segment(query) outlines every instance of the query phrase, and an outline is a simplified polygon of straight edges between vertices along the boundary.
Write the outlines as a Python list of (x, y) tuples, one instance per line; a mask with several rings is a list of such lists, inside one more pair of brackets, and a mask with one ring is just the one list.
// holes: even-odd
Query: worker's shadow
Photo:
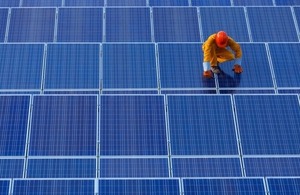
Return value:
[(219, 87), (222, 88), (229, 88), (231, 89), (227, 90), (230, 94), (231, 93), (235, 91), (235, 88), (239, 87), (241, 80), (241, 74), (235, 74), (232, 76), (228, 74), (222, 70), (221, 69), (221, 73), (218, 76), (217, 81), (218, 79)]

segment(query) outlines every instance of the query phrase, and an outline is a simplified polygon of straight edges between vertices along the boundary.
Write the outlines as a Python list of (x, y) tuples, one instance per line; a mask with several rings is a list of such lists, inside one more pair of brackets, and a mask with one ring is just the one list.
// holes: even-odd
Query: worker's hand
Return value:
[(243, 69), (241, 65), (236, 64), (234, 65), (232, 70), (237, 74), (239, 74), (243, 72)]
[(211, 70), (208, 70), (203, 72), (203, 77), (208, 78), (213, 78), (213, 75)]

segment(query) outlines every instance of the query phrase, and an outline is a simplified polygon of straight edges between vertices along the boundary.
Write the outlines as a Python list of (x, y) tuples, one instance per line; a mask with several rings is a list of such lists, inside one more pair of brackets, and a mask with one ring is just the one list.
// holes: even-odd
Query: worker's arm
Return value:
[(202, 48), (203, 52), (203, 67), (204, 71), (210, 70), (211, 66), (216, 66), (217, 64), (216, 50), (215, 46), (216, 47), (214, 43), (214, 39), (215, 35), (211, 35), (203, 44)]

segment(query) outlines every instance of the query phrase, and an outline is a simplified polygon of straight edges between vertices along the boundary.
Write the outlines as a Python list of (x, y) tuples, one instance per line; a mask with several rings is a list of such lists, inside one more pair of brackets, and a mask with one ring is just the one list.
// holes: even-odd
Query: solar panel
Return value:
[(20, 0), (1, 0), (0, 3), (0, 7), (18, 7), (19, 5)]
[(1, 131), (0, 138), (0, 156), (13, 156), (24, 155), (25, 149), (27, 129), (29, 106), (30, 96), (0, 96), (0, 127)]
[(176, 179), (143, 179), (115, 180), (105, 180), (101, 179), (103, 180), (99, 180), (99, 194), (114, 195), (129, 195), (133, 194), (146, 195), (156, 195), (161, 194), (176, 195), (180, 194), (179, 181)]
[(230, 96), (168, 96), (168, 106), (169, 120), (170, 134), (171, 150), (173, 155), (238, 155), (238, 152), (231, 101)]
[(167, 158), (129, 158), (117, 159), (115, 158), (111, 159), (107, 158), (103, 159), (100, 156), (100, 177), (103, 178), (130, 178), (139, 177), (137, 178), (144, 177), (142, 178), (149, 177), (169, 177), (168, 160)]
[(67, 6), (104, 6), (104, 0), (83, 0), (85, 1), (79, 0), (64, 0), (64, 5)]
[[(300, 85), (300, 80), (299, 76), (295, 74), (300, 67), (300, 59), (299, 55), (300, 49), (300, 44), (285, 44), (281, 43), (275, 44), (276, 43), (272, 44), (269, 44), (270, 52), (272, 60), (272, 63), (275, 75), (276, 81), (276, 83), (279, 88), (282, 87), (299, 87)], [(294, 64), (291, 66), (287, 65), (289, 64)]]
[(0, 180), (0, 193), (4, 195), (8, 195), (9, 193), (9, 189), (10, 181), (6, 180)]
[(100, 155), (167, 155), (166, 130), (164, 104), (164, 97), (152, 95), (150, 96), (101, 96), (100, 137)]
[[(204, 41), (212, 34), (217, 32), (221, 30), (226, 31), (228, 35), (232, 37), (235, 40), (239, 42), (249, 42), (249, 36), (246, 21), (244, 10), (242, 7), (206, 7), (204, 8), (200, 7), (201, 23), (203, 34)], [(221, 17), (222, 19), (219, 18)], [(238, 20), (236, 19), (239, 18)]]
[(289, 5), (292, 6), (296, 5), (300, 5), (300, 2), (297, 0), (275, 0), (276, 5), (279, 6)]
[(152, 6), (188, 6), (189, 4), (188, 0), (149, 0), (149, 5)]
[(128, 0), (124, 1), (114, 0), (107, 0), (107, 6), (146, 6), (146, 1), (144, 0)]
[(266, 0), (262, 1), (258, 0), (233, 0), (234, 7), (235, 6), (272, 6), (273, 4), (273, 0)]
[(57, 41), (60, 42), (102, 42), (103, 12), (103, 8), (60, 8), (58, 18)]
[(27, 194), (37, 194), (50, 195), (54, 194), (59, 195), (82, 195), (84, 194), (89, 195), (93, 195), (94, 193), (94, 180), (16, 180), (14, 181), (13, 194), (16, 195), (24, 195), (24, 191)]
[(77, 90), (81, 89), (85, 90), (90, 89), (98, 90), (99, 86), (99, 60), (100, 46), (96, 44), (49, 44), (47, 47), (47, 60), (45, 78), (45, 89), (77, 89)]
[[(0, 76), (0, 89), (7, 90), (40, 90), (41, 86), (41, 82), (43, 62), (43, 58), (44, 46), (40, 44), (0, 44), (0, 69), (1, 67)], [(34, 55), (31, 54), (34, 53)]]
[[(151, 42), (151, 35), (150, 12), (150, 8), (107, 8), (106, 11), (106, 34), (105, 34), (107, 42)], [(123, 2), (122, 0), (118, 2)]]
[(200, 37), (198, 21), (197, 10), (195, 7), (184, 8), (180, 7), (173, 8), (167, 7), (154, 7), (153, 11), (154, 33), (156, 42), (200, 42)]
[(240, 160), (238, 157), (228, 158), (217, 157), (213, 158), (207, 157), (203, 158), (187, 157), (183, 158), (173, 157), (172, 160), (172, 168), (173, 176), (176, 177), (240, 177), (242, 176), (240, 164)]
[(62, 0), (41, 0), (43, 1), (39, 0), (22, 0), (22, 6), (25, 7), (47, 7), (45, 6), (53, 7), (57, 7), (62, 5)]
[(55, 155), (59, 156), (64, 155), (96, 155), (96, 142), (97, 120), (97, 96), (34, 96), (31, 127), (29, 154), (33, 156), (44, 155)]
[(159, 58), (160, 76), (160, 80), (161, 88), (210, 88), (215, 87), (215, 83), (213, 79), (208, 80), (206, 79), (202, 80), (202, 57), (203, 55), (200, 44), (183, 44), (158, 44)]
[(246, 7), (253, 40), (255, 42), (299, 42), (297, 34), (292, 15), (291, 8), (287, 7)]
[(23, 177), (23, 173), (24, 161), (23, 159), (0, 159), (0, 178), (21, 178)]
[(192, 5), (195, 6), (231, 6), (231, 4), (230, 0), (191, 0)]
[(96, 159), (29, 159), (28, 161), (27, 174), (27, 178), (92, 178), (96, 177)]
[(8, 37), (8, 42), (52, 42), (54, 37), (55, 13), (55, 8), (12, 8), (11, 11), (10, 25)]
[(264, 186), (263, 179), (254, 178), (256, 179), (241, 178), (235, 179), (237, 178), (227, 178), (223, 179), (183, 179), (183, 183), (184, 193), (186, 195), (191, 195), (195, 194), (199, 195), (204, 194), (202, 195), (212, 194), (210, 195), (217, 194), (232, 194), (249, 195), (258, 194), (265, 195), (265, 191)]
[(8, 9), (0, 9), (0, 42), (4, 42), (5, 38), (6, 27), (7, 23)]
[[(220, 90), (223, 90), (227, 88), (231, 88), (235, 89), (242, 88), (246, 88), (248, 91), (252, 88), (260, 89), (267, 88), (274, 88), (272, 76), (267, 55), (266, 49), (264, 44), (251, 44), (246, 43), (244, 44), (240, 44), (243, 53), (242, 60), (243, 73), (240, 75), (236, 75), (232, 70), (233, 64), (234, 66), (234, 61), (232, 61), (220, 64), (220, 68), (222, 69), (223, 73), (218, 76), (218, 79)], [(263, 73), (263, 77), (261, 74), (259, 73)]]
[(155, 44), (103, 44), (103, 89), (120, 89), (141, 88), (145, 89), (148, 88), (152, 88), (157, 89), (157, 78), (155, 48)]
[(260, 157), (244, 158), (244, 163), (246, 175), (248, 177), (252, 177), (261, 176), (259, 177), (274, 176), (279, 177), (279, 176), (283, 177), (292, 176), (300, 176), (300, 170), (299, 166), (300, 162), (300, 158), (294, 157), (287, 157), (281, 156), (283, 157), (263, 157), (265, 158)]
[(236, 95), (235, 99), (237, 115), (241, 139), (242, 149), (244, 154), (249, 154), (253, 155), (257, 154), (299, 154), (300, 145), (299, 138), (299, 131), (300, 121), (294, 119), (300, 118), (299, 102), (296, 95), (255, 95), (251, 96), (245, 95)]
[(300, 192), (300, 178), (267, 178), (268, 185), (269, 191), (272, 195), (288, 194), (291, 195), (298, 195)]

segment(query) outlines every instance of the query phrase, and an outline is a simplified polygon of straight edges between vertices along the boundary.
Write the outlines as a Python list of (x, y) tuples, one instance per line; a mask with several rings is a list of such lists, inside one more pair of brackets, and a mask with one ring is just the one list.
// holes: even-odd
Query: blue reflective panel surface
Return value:
[(238, 154), (237, 143), (233, 117), (233, 113), (230, 96), (168, 96), (168, 105), (169, 121), (171, 144), (171, 151), (173, 155), (219, 155)]
[(155, 48), (154, 44), (103, 44), (103, 88), (157, 88), (157, 74), (156, 69)]
[(85, 1), (81, 0), (64, 0), (65, 2), (65, 6), (104, 6), (104, 0), (83, 0)]
[(0, 7), (19, 7), (20, 0), (1, 0), (0, 3)]
[(172, 158), (172, 162), (173, 176), (176, 177), (241, 177), (241, 171), (240, 162), (239, 158)]
[(146, 0), (128, 0), (124, 1), (116, 0), (107, 0), (107, 6), (146, 6)]
[(292, 14), (290, 7), (246, 7), (247, 11), (253, 40), (255, 42), (299, 42), (296, 30), (293, 19)]
[(0, 159), (0, 178), (19, 178), (23, 177), (23, 173), (24, 161), (23, 159)]
[(6, 180), (0, 180), (0, 194), (4, 195), (8, 195), (9, 193), (9, 189), (10, 181)]
[(30, 155), (96, 155), (96, 140), (97, 118), (97, 96), (35, 96), (33, 106), (29, 152)]
[[(109, 42), (151, 42), (151, 35), (150, 12), (150, 8), (106, 8), (106, 41)], [(123, 2), (122, 0), (118, 2)]]
[(94, 195), (94, 180), (15, 180), (14, 183), (13, 189), (14, 195), (24, 195), (24, 191), (27, 194), (33, 194), (54, 195), (52, 194), (59, 195)]
[[(201, 22), (203, 33), (204, 42), (205, 40), (212, 34), (217, 32), (221, 30), (225, 31), (230, 36), (236, 41), (241, 42), (249, 42), (249, 38), (244, 11), (245, 10), (241, 7), (208, 7), (202, 8), (200, 7)], [(219, 19), (221, 15), (222, 19)]]
[(299, 139), (300, 135), (299, 129), (300, 125), (300, 120), (295, 120), (300, 118), (300, 110), (298, 98), (296, 95), (262, 95), (244, 96), (235, 96), (236, 109), (239, 126), (242, 148), (244, 154), (299, 154), (300, 150), (300, 143)]
[(269, 178), (267, 179), (268, 185), (268, 189), (269, 187), (270, 194), (275, 195), (287, 194), (290, 195), (296, 195), (300, 194), (300, 178)]
[(284, 5), (288, 6), (288, 5), (292, 6), (296, 5), (300, 5), (300, 2), (297, 0), (275, 0), (275, 4), (278, 6), (286, 6)]
[(8, 10), (9, 9), (0, 9), (0, 42), (4, 42), (6, 29), (7, 22)]
[(37, 44), (32, 45), (30, 44), (0, 44), (0, 89), (34, 89), (38, 90), (41, 86), (41, 82), (43, 62), (43, 54), (44, 46)]
[(98, 89), (99, 85), (99, 45), (95, 44), (49, 44), (47, 50), (47, 58), (45, 82), (45, 89)]
[(48, 6), (53, 7), (57, 7), (62, 6), (62, 0), (22, 0), (22, 6), (25, 7), (39, 7), (37, 6), (44, 7)]
[(11, 10), (10, 26), (9, 30), (8, 39), (9, 42), (52, 42), (54, 37), (55, 15), (55, 8), (24, 8), (20, 9), (16, 8)]
[(129, 179), (131, 180), (100, 180), (99, 183), (99, 194), (112, 195), (130, 195), (134, 194), (139, 195), (180, 195), (179, 181), (175, 179), (155, 179), (149, 180), (151, 179), (143, 180), (133, 180)]
[(102, 8), (60, 8), (59, 11), (58, 20), (57, 41), (60, 42), (101, 42), (102, 40), (103, 13)]
[(235, 6), (273, 6), (273, 0), (263, 0), (265, 1), (257, 0), (233, 0), (234, 7)]
[(96, 173), (96, 159), (29, 159), (28, 161), (27, 174), (27, 178), (94, 178)]
[(218, 80), (220, 89), (225, 88), (273, 88), (273, 82), (271, 73), (268, 59), (266, 49), (264, 44), (240, 44), (243, 53), (242, 60), (243, 73), (239, 75), (234, 73), (232, 70), (234, 64), (234, 60), (229, 62), (227, 62), (220, 64), (220, 67), (223, 72), (218, 76)]
[(203, 55), (200, 44), (158, 44), (159, 56), (160, 78), (162, 88), (202, 88), (215, 87), (215, 83), (214, 79), (203, 79), (202, 76), (203, 69), (202, 66), (202, 61)]
[(300, 67), (300, 55), (299, 57), (300, 49), (300, 44), (269, 44), (270, 52), (272, 60), (274, 72), (275, 73), (276, 83), (278, 87), (300, 87), (300, 79), (297, 73)]
[(195, 6), (231, 6), (231, 4), (230, 0), (191, 0), (192, 5)]
[(116, 177), (120, 178), (131, 177), (168, 177), (169, 175), (168, 164), (168, 159), (166, 158), (155, 159), (155, 158), (143, 158), (136, 159), (138, 158), (126, 159), (117, 159), (113, 158), (115, 159), (100, 159), (100, 177), (105, 178), (112, 178)]
[(1, 130), (0, 137), (0, 156), (13, 156), (24, 155), (25, 151), (27, 128), (29, 108), (29, 104), (30, 98), (29, 96), (0, 96), (0, 132)]
[(244, 162), (246, 175), (247, 177), (260, 176), (258, 177), (275, 176), (300, 176), (300, 168), (299, 166), (300, 162), (300, 158), (294, 158), (283, 157), (279, 158), (244, 158)]
[(167, 8), (157, 7), (153, 9), (153, 17), (154, 27), (155, 41), (158, 42), (200, 42), (200, 37), (198, 21), (197, 10), (195, 7), (191, 8), (179, 8), (181, 7), (173, 8)]
[(166, 155), (167, 153), (166, 126), (165, 121), (164, 100), (164, 96), (101, 96), (100, 141), (100, 155)]
[(149, 0), (149, 5), (152, 6), (188, 6), (189, 4), (188, 0)]
[(202, 195), (200, 194), (207, 195), (231, 194), (240, 195), (255, 195), (253, 194), (261, 195), (265, 195), (265, 193), (263, 179), (183, 179), (183, 183), (184, 193), (186, 195), (195, 195), (193, 194)]

